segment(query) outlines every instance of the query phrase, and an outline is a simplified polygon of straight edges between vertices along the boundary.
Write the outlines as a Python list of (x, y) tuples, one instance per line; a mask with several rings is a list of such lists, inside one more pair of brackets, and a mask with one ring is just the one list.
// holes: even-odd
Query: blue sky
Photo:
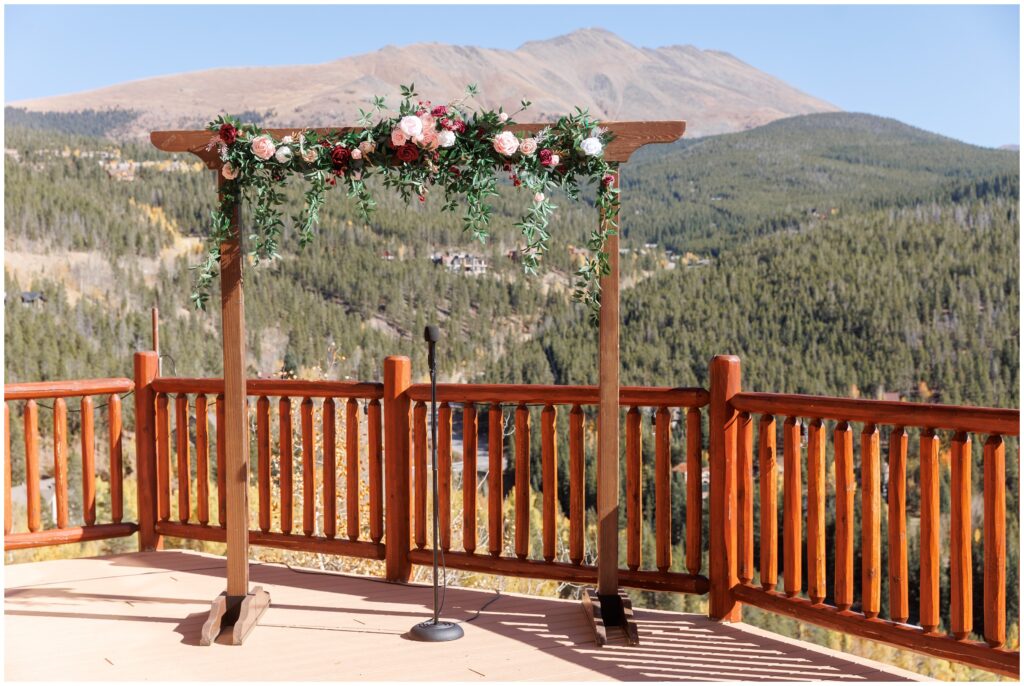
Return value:
[[(725, 51), (843, 109), (887, 116), (971, 143), (990, 146), (1019, 142), (1019, 10), (1018, 6), (738, 6), (608, 6), (415, 6), (415, 21), (393, 19), (404, 7), (235, 5), (231, 6), (89, 6), (6, 5), (5, 10), (5, 102), (90, 89), (138, 78), (217, 67), (318, 63), (395, 44), (432, 41), (512, 49), (526, 41), (547, 38), (589, 26), (607, 27), (635, 45), (651, 47), (681, 43)], [(253, 39), (257, 28), (267, 32), (262, 40)]]

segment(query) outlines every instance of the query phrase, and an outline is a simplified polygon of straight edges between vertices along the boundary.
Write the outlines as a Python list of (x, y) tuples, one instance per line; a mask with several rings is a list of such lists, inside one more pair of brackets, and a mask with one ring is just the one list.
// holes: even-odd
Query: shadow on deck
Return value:
[(243, 646), (198, 647), (199, 634), (211, 600), (224, 589), (224, 558), (183, 551), (166, 551), (6, 566), (5, 592), (6, 678), (13, 680), (381, 680), (648, 681), (777, 680), (890, 681), (919, 679), (908, 672), (765, 632), (743, 624), (727, 625), (709, 622), (704, 616), (637, 609), (641, 645), (596, 647), (579, 602), (456, 588), (448, 589), (443, 617), (464, 623), (465, 638), (448, 644), (421, 644), (404, 637), (410, 627), (430, 615), (432, 592), (429, 586), (388, 584), (380, 580), (254, 562), (250, 580), (271, 592), (272, 605)]

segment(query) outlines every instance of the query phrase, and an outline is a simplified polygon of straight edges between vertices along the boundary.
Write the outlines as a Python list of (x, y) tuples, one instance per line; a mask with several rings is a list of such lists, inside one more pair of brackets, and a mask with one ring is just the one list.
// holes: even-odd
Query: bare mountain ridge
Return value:
[(371, 95), (384, 95), (392, 105), (397, 104), (398, 85), (414, 82), (421, 96), (439, 102), (459, 96), (468, 82), (480, 85), (480, 106), (515, 108), (524, 96), (534, 103), (525, 119), (540, 121), (553, 119), (579, 105), (605, 120), (687, 119), (690, 135), (697, 136), (745, 130), (788, 116), (838, 110), (835, 106), (808, 95), (724, 52), (679, 45), (653, 49), (636, 47), (604, 29), (585, 29), (547, 40), (527, 42), (514, 51), (430, 43), (395, 46), (318, 65), (224, 68), (137, 80), (87, 92), (7, 103), (33, 111), (57, 111), (127, 109), (142, 112), (127, 133), (140, 135), (151, 129), (197, 127), (220, 112), (272, 112), (266, 123), (280, 126), (352, 124)]

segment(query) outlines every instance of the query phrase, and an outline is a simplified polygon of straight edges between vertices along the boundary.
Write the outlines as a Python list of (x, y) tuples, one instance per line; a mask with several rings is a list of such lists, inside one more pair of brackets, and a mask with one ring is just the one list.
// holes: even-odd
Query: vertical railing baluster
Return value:
[(862, 611), (867, 618), (876, 618), (880, 610), (881, 552), (880, 524), (881, 514), (880, 473), (880, 440), (878, 428), (873, 424), (864, 424), (861, 435), (861, 476), (862, 482), (861, 497), (862, 533), (861, 556), (862, 566), (861, 589), (861, 601)]
[(908, 621), (909, 611), (908, 565), (906, 531), (906, 477), (908, 437), (903, 427), (895, 427), (889, 436), (889, 460), (887, 494), (888, 498), (888, 547), (889, 615), (892, 620), (904, 623)]
[(449, 551), (451, 547), (451, 503), (452, 459), (452, 415), (451, 408), (448, 402), (442, 402), (439, 407), (438, 412), (438, 500), (435, 505), (439, 512), (439, 545), (445, 551)]
[(27, 525), (30, 532), (40, 531), (42, 525), (41, 517), (39, 452), (38, 417), (38, 405), (33, 398), (26, 402), (23, 418), (24, 426), (25, 456), (25, 472), (27, 520)]
[(270, 425), (270, 402), (266, 396), (260, 396), (256, 403), (257, 453), (258, 512), (258, 521), (261, 531), (268, 532), (271, 527), (271, 483), (270, 472), (271, 448)]
[(825, 435), (821, 419), (811, 419), (808, 425), (807, 450), (808, 495), (807, 500), (807, 559), (808, 595), (814, 605), (824, 601), (826, 594), (826, 548), (825, 544), (826, 508)]
[(322, 405), (323, 453), (322, 457), (323, 481), (322, 495), (323, 513), (323, 530), (325, 538), (334, 539), (337, 533), (336, 489), (337, 481), (336, 454), (336, 411), (335, 400), (331, 397), (326, 397)]
[(759, 448), (760, 534), (759, 542), (760, 580), (763, 589), (773, 591), (777, 585), (777, 463), (776, 440), (776, 422), (774, 416), (762, 415), (759, 422), (758, 434)]
[(10, 417), (9, 405), (5, 401), (4, 406), (4, 502), (4, 534), (6, 535), (10, 533), (12, 526), (12, 507), (11, 502), (12, 490), (11, 486), (12, 472)]
[(200, 393), (196, 397), (196, 467), (197, 473), (196, 482), (197, 514), (199, 523), (203, 526), (209, 525), (209, 446), (208, 423), (208, 400), (205, 394)]
[(121, 523), (123, 516), (123, 448), (122, 423), (122, 404), (120, 396), (116, 393), (109, 396), (108, 405), (109, 447), (110, 481), (111, 517), (112, 523)]
[(984, 524), (984, 639), (989, 646), (999, 648), (1006, 642), (1006, 541), (1005, 522), (1006, 518), (1005, 449), (1002, 437), (998, 435), (990, 435), (984, 446)]
[(923, 429), (920, 436), (920, 473), (921, 503), (920, 526), (920, 598), (919, 621), (926, 633), (935, 632), (940, 624), (939, 602), (940, 538), (940, 513), (938, 453), (939, 441), (934, 431), (930, 429)]
[(530, 418), (528, 406), (520, 403), (515, 412), (515, 429), (516, 433), (515, 448), (515, 492), (516, 496), (515, 509), (515, 554), (520, 559), (526, 559), (529, 552), (530, 468)]
[(53, 425), (54, 443), (53, 448), (54, 470), (54, 496), (56, 503), (56, 526), (61, 529), (68, 527), (69, 519), (68, 481), (69, 477), (67, 457), (67, 411), (65, 399), (59, 397), (54, 400), (53, 411)]
[(383, 502), (383, 448), (381, 414), (381, 402), (375, 398), (369, 401), (367, 408), (369, 509), (369, 524), (371, 542), (378, 543), (382, 540), (384, 533)]
[(738, 518), (737, 535), (737, 575), (741, 583), (748, 584), (753, 580), (754, 541), (753, 520), (753, 422), (749, 413), (743, 412), (738, 415), (737, 448), (737, 514)]
[(686, 429), (687, 452), (686, 465), (686, 482), (687, 486), (686, 505), (686, 564), (688, 572), (695, 575), (700, 574), (702, 567), (702, 544), (703, 490), (701, 409), (694, 407), (687, 410)]
[(973, 627), (972, 612), (971, 502), (971, 440), (968, 434), (958, 431), (953, 437), (951, 444), (951, 508), (950, 527), (951, 531), (950, 560), (950, 623), (952, 635), (959, 640), (965, 639)]
[(800, 437), (801, 428), (799, 419), (795, 417), (787, 417), (783, 429), (784, 447), (784, 528), (783, 532), (784, 568), (784, 589), (787, 596), (794, 597), (799, 594), (802, 587), (802, 491)]
[(502, 407), (498, 404), (490, 404), (488, 420), (488, 458), (489, 462), (488, 485), (488, 543), (489, 553), (496, 558), (501, 555), (503, 544), (503, 508), (502, 504), (503, 496), (503, 481), (502, 466), (504, 435)]
[(219, 527), (226, 527), (226, 431), (224, 394), (219, 394), (216, 401), (215, 418), (216, 424), (215, 428), (217, 444), (216, 449), (218, 520)]
[(667, 571), (671, 565), (671, 487), (670, 428), (670, 414), (667, 407), (662, 406), (655, 412), (655, 523), (656, 567), (661, 572)]
[(836, 425), (833, 434), (835, 462), (836, 488), (836, 512), (835, 593), (835, 602), (838, 610), (849, 610), (853, 602), (853, 554), (854, 502), (856, 490), (856, 483), (854, 477), (852, 431), (847, 421), (843, 421)]
[(312, 536), (315, 532), (316, 525), (315, 518), (315, 495), (316, 479), (314, 459), (314, 446), (315, 440), (313, 420), (314, 405), (312, 398), (307, 396), (300, 405), (300, 415), (302, 450), (303, 532), (305, 536)]
[(584, 539), (585, 517), (584, 500), (585, 466), (584, 454), (585, 448), (585, 417), (580, 405), (574, 405), (570, 413), (569, 449), (570, 453), (569, 472), (570, 498), (570, 550), (569, 554), (572, 564), (581, 565), (584, 555)]
[(478, 427), (477, 411), (475, 405), (471, 403), (466, 403), (463, 409), (463, 466), (462, 470), (463, 488), (463, 547), (466, 552), (471, 553), (475, 551), (477, 539), (477, 528), (476, 514)]
[(413, 414), (414, 496), (415, 540), (416, 548), (426, 548), (427, 536), (427, 455), (428, 451), (426, 419), (427, 413), (426, 405), (421, 401), (414, 406)]
[(96, 484), (94, 402), (91, 397), (87, 396), (81, 399), (80, 409), (81, 429), (81, 450), (82, 456), (83, 520), (85, 525), (90, 526), (96, 524)]
[(163, 522), (170, 521), (170, 434), (169, 401), (167, 393), (158, 393), (156, 404), (156, 437), (157, 459), (158, 511), (159, 520)]
[[(641, 497), (642, 461), (641, 414), (638, 408), (634, 406), (629, 409), (626, 415), (625, 434), (627, 539), (627, 567), (632, 570), (640, 569), (641, 557), (642, 503)], [(545, 495), (547, 495), (547, 485), (545, 485)]]
[(355, 398), (349, 398), (346, 403), (346, 531), (348, 539), (353, 541), (358, 540), (360, 525), (359, 503), (360, 499), (359, 486), (359, 404)]
[(541, 437), (542, 459), (542, 474), (543, 528), (542, 533), (543, 555), (546, 562), (553, 562), (555, 555), (557, 493), (557, 454), (556, 427), (557, 409), (551, 404), (545, 406), (541, 413), (542, 433)]
[(178, 516), (181, 523), (189, 522), (191, 512), (190, 503), (190, 488), (191, 474), (189, 448), (190, 450), (189, 440), (188, 395), (179, 392), (175, 400), (175, 425), (178, 491)]
[(291, 402), (289, 397), (280, 397), (279, 402), (279, 478), (280, 500), (280, 532), (287, 534), (291, 532), (293, 523), (293, 451)]

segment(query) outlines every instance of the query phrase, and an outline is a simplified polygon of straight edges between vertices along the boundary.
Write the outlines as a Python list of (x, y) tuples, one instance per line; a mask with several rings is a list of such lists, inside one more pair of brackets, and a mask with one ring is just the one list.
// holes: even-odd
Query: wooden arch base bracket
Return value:
[(622, 632), (626, 644), (632, 646), (639, 645), (638, 630), (633, 615), (631, 601), (625, 592), (621, 588), (617, 594), (607, 595), (599, 595), (595, 589), (586, 587), (582, 600), (583, 609), (589, 623), (593, 629), (597, 646), (602, 647), (608, 643), (609, 628)]
[(209, 615), (202, 629), (200, 644), (204, 646), (212, 645), (223, 630), (230, 630), (230, 645), (242, 645), (245, 639), (258, 622), (260, 617), (270, 605), (270, 595), (258, 586), (245, 596), (228, 596), (225, 592), (214, 599)]

